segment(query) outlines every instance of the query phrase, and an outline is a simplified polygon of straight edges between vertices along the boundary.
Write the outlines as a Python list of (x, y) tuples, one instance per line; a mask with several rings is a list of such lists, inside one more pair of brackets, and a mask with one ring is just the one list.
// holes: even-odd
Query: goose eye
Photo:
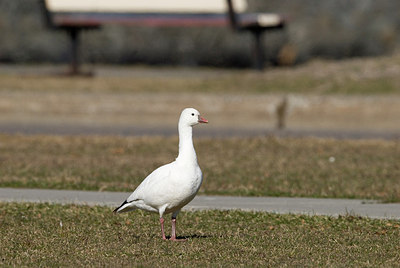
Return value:
[(190, 114), (193, 116), (194, 116), (194, 113)]

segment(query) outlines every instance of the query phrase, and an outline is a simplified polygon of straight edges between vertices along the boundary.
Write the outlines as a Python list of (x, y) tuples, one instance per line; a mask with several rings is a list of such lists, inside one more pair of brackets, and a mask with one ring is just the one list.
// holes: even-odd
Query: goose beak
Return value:
[(198, 122), (201, 123), (208, 123), (208, 120), (204, 118), (199, 115), (199, 117)]

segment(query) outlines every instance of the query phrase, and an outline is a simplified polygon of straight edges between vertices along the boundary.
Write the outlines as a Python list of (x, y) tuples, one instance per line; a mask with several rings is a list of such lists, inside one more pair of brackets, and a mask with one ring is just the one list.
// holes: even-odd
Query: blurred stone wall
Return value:
[(400, 1), (396, 0), (299, 0), (260, 1), (253, 0), (251, 3), (252, 10), (272, 11), (287, 14), (290, 21), (287, 31), (288, 39), (288, 46), (295, 50), (297, 55), (297, 60), (306, 60), (312, 57), (319, 57), (338, 58), (381, 55), (391, 53), (399, 47), (400, 41)]
[[(271, 32), (265, 36), (265, 51), (268, 63), (277, 65), (294, 64), (315, 57), (342, 58), (346, 57), (379, 55), (391, 53), (400, 46), (400, 1), (396, 0), (277, 0), (271, 1), (249, 0), (251, 11), (278, 12), (288, 17), (289, 21), (288, 27), (283, 31)], [(98, 30), (84, 32), (82, 36), (82, 55), (86, 62), (127, 64), (134, 63), (156, 64), (230, 66), (242, 67), (251, 65), (251, 56), (252, 38), (250, 34), (242, 33), (233, 33), (230, 29), (220, 28), (136, 28), (111, 25)], [(69, 41), (65, 33), (47, 29), (44, 20), (39, 0), (0, 0), (0, 62), (13, 62), (17, 63), (34, 62), (66, 62), (69, 57)]]

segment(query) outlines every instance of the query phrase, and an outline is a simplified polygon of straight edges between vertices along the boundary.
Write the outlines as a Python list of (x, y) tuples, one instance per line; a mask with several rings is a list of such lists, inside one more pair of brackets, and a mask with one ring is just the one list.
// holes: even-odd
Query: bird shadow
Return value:
[[(194, 235), (180, 236), (175, 237), (179, 240), (198, 239), (205, 239), (213, 237), (210, 235), (206, 235), (192, 234)], [(169, 236), (165, 237), (169, 240), (171, 237)]]

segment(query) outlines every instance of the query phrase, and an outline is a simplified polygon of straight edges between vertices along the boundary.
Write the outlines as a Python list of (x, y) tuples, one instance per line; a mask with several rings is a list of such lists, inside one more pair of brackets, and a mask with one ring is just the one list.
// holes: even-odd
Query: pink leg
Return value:
[(176, 238), (176, 219), (172, 219), (172, 229), (171, 236), (171, 240), (175, 240)]
[(162, 239), (165, 240), (166, 240), (166, 238), (164, 230), (164, 220), (161, 216), (160, 220), (162, 235)]
[(176, 218), (172, 218), (172, 229), (171, 236), (170, 240), (175, 241), (186, 241), (186, 239), (177, 239), (176, 236)]

